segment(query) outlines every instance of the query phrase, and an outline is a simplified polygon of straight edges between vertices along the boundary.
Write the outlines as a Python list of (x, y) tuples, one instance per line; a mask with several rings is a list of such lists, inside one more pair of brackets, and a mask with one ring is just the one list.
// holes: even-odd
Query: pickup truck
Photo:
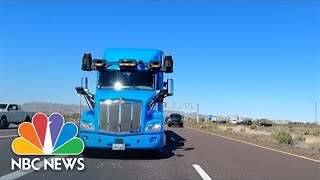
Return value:
[(271, 120), (267, 119), (260, 119), (259, 122), (260, 126), (265, 126), (269, 127), (273, 125), (273, 122)]
[(169, 128), (170, 127), (173, 125), (179, 125), (179, 127), (183, 127), (183, 121), (184, 117), (182, 115), (178, 114), (171, 114), (169, 118), (167, 123)]
[(23, 122), (31, 122), (32, 116), (33, 114), (30, 112), (26, 112), (22, 110), (21, 111), (21, 106), (16, 104), (6, 104), (0, 103), (0, 129), (4, 129), (9, 127), (10, 123), (17, 124), (19, 124)]

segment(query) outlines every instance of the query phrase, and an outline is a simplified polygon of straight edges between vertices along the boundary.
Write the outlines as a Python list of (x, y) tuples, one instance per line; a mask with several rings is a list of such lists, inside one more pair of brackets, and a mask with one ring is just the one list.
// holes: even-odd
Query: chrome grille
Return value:
[(100, 102), (99, 126), (99, 127), (101, 131), (114, 132), (136, 132), (140, 130), (141, 112), (141, 102), (126, 102), (122, 104), (115, 103), (107, 104), (103, 102)]

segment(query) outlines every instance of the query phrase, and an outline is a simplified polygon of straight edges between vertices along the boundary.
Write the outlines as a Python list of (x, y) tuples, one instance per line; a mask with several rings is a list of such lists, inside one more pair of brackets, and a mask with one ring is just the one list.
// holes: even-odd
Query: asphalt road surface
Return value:
[[(127, 153), (98, 151), (85, 159), (85, 170), (81, 171), (73, 170), (53, 171), (48, 170), (32, 171), (28, 172), (19, 170), (11, 171), (11, 158), (18, 158), (11, 150), (11, 143), (17, 134), (17, 129), (0, 130), (0, 179), (14, 178), (23, 179), (110, 179), (224, 179), (277, 179), (300, 180), (309, 179), (320, 180), (320, 163), (280, 153), (238, 142), (187, 128), (167, 128), (166, 134), (167, 140), (166, 145), (161, 155), (147, 152), (129, 152)], [(84, 157), (81, 155), (72, 157)]]

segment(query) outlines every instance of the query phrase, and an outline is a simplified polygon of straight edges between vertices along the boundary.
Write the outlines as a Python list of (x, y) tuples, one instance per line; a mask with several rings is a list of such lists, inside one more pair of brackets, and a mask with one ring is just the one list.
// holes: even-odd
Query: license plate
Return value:
[(112, 146), (112, 150), (125, 150), (125, 144), (113, 144)]

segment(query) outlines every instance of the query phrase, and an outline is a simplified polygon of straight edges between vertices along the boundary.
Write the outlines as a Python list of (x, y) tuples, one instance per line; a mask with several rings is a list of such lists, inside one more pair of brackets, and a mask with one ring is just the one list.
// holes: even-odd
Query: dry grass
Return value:
[[(199, 122), (198, 124), (194, 121), (186, 121), (185, 124), (187, 126), (200, 129), (222, 135), (230, 137), (252, 143), (292, 153), (320, 160), (320, 126), (312, 125), (290, 124), (292, 125), (275, 125), (271, 127), (250, 126), (245, 126), (225, 124), (217, 124), (210, 122)], [(206, 128), (208, 127), (215, 127), (213, 128)]]
[(63, 114), (64, 118), (66, 122), (74, 122), (75, 124), (79, 125), (80, 116), (77, 112), (76, 114)]
[(250, 127), (250, 129), (257, 129), (257, 126), (254, 124), (253, 123)]
[(242, 128), (241, 130), (240, 128), (240, 133), (246, 133), (246, 129)]

